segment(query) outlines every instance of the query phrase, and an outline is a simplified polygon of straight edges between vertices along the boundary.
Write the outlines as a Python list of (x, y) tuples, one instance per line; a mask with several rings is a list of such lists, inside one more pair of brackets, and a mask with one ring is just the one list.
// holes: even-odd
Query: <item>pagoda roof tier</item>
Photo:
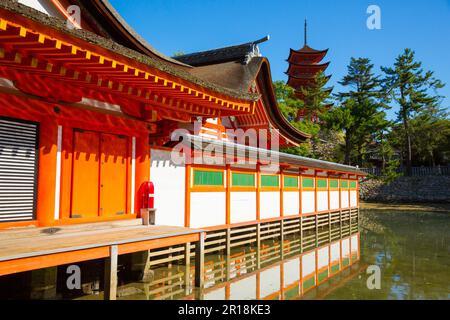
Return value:
[[(305, 86), (310, 86), (316, 82), (314, 77), (301, 77), (289, 76), (289, 78), (287, 84), (294, 88), (298, 90), (300, 87)], [(328, 76), (326, 77), (327, 81), (332, 77), (330, 76)]]
[(285, 73), (292, 76), (299, 76), (306, 73), (307, 74), (317, 74), (317, 73), (325, 71), (328, 67), (330, 63), (331, 62), (326, 62), (328, 63), (320, 64), (290, 64), (288, 69)]
[(289, 63), (304, 64), (313, 64), (318, 63), (323, 60), (323, 59), (326, 55), (328, 51), (328, 49), (319, 51), (311, 48), (309, 46), (305, 45), (302, 49), (298, 50), (290, 49), (290, 54), (287, 60)]

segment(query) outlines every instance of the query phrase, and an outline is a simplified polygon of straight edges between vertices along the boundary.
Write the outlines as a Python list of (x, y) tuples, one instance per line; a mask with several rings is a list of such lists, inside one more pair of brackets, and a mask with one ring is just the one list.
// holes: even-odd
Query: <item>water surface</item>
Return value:
[(450, 213), (419, 212), (403, 211), (361, 211), (361, 256), (360, 265), (379, 265), (381, 272), (381, 290), (369, 290), (366, 283), (368, 276), (364, 267), (355, 277), (350, 277), (346, 283), (331, 291), (322, 298), (329, 299), (389, 299), (393, 300), (418, 299), (450, 299), (450, 293)]

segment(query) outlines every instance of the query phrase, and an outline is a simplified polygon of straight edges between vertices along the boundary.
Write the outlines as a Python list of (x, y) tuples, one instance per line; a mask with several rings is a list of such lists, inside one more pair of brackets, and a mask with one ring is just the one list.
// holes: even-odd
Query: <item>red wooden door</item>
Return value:
[(99, 163), (100, 137), (99, 133), (86, 131), (82, 131), (74, 130), (74, 147), (73, 160), (72, 183), (71, 216), (75, 218), (86, 218), (98, 216), (99, 208)]
[(117, 135), (107, 134), (101, 134), (101, 157), (100, 180), (100, 216), (114, 216), (121, 215), (126, 213), (127, 197), (127, 169), (128, 139)]

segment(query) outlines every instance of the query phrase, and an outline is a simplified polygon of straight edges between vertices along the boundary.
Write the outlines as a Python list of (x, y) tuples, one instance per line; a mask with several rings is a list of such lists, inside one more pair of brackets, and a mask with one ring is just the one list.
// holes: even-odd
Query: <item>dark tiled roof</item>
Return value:
[(269, 40), (268, 36), (259, 40), (238, 45), (225, 47), (206, 51), (192, 53), (184, 55), (172, 57), (175, 59), (183, 63), (193, 66), (202, 66), (230, 62), (239, 62), (243, 64), (248, 63), (252, 56), (259, 56), (259, 50), (257, 46), (258, 44)]
[(190, 70), (190, 73), (204, 80), (230, 89), (247, 91), (249, 90), (259, 71), (264, 58), (260, 57), (253, 57), (247, 64), (243, 64), (238, 61), (233, 61), (196, 67)]
[(88, 19), (95, 25), (97, 30), (101, 36), (107, 37), (120, 44), (144, 54), (160, 59), (173, 64), (182, 66), (182, 63), (167, 56), (158, 51), (136, 32), (122, 17), (109, 2), (108, 0), (71, 0), (76, 4), (81, 7), (83, 14), (83, 18)]
[(273, 88), (270, 67), (268, 60), (261, 56), (257, 44), (268, 40), (268, 36), (257, 41), (247, 43), (240, 45), (199, 52), (181, 56), (173, 57), (184, 63), (194, 66), (189, 72), (195, 76), (220, 86), (235, 90), (249, 90), (254, 82), (258, 83), (260, 87), (265, 108), (271, 123), (275, 124), (283, 135), (290, 140), (296, 143), (300, 143), (309, 138), (308, 134), (301, 132), (292, 126), (284, 117), (279, 109)]

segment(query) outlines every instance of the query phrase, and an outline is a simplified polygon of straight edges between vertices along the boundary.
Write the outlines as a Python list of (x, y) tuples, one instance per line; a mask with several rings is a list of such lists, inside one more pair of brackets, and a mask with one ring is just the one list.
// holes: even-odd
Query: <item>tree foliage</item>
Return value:
[[(440, 107), (442, 97), (436, 92), (445, 85), (436, 79), (431, 71), (424, 71), (420, 62), (416, 61), (413, 50), (407, 49), (395, 60), (393, 67), (381, 67), (381, 75), (374, 72), (374, 66), (368, 58), (351, 58), (346, 74), (339, 83), (343, 87), (342, 91), (330, 98), (330, 91), (324, 88), (327, 78), (322, 74), (317, 75), (317, 86), (301, 89), (302, 100), (297, 98), (294, 89), (281, 81), (274, 82), (274, 86), (279, 105), (283, 114), (296, 129), (313, 135), (311, 140), (298, 147), (288, 148), (282, 151), (294, 154), (360, 166), (380, 166), (386, 178), (392, 180), (398, 176), (397, 169), (403, 162), (407, 167), (424, 165), (431, 166), (450, 163), (450, 125), (449, 114)], [(389, 122), (385, 111), (390, 108), (396, 108), (397, 119)], [(319, 122), (310, 121), (315, 114), (320, 118)], [(298, 118), (299, 110), (303, 111), (303, 118)], [(334, 102), (334, 106), (330, 110), (328, 106)]]
[[(415, 54), (413, 50), (406, 48), (402, 54), (397, 57), (393, 67), (383, 67), (381, 68), (385, 75), (383, 82), (383, 89), (386, 93), (387, 98), (391, 101), (395, 102), (399, 107), (397, 120), (402, 123), (403, 127), (404, 147), (407, 172), (410, 175), (413, 160), (413, 156), (412, 147), (413, 147), (412, 136), (411, 119), (424, 112), (433, 113), (438, 109), (442, 97), (435, 92), (444, 86), (442, 82), (434, 77), (432, 71), (424, 71), (422, 68), (422, 63), (415, 60)], [(422, 121), (419, 117), (417, 120)]]
[(381, 90), (379, 77), (374, 75), (373, 66), (368, 58), (352, 58), (348, 67), (348, 73), (339, 83), (347, 90), (336, 95), (339, 105), (328, 113), (324, 118), (328, 126), (337, 130), (342, 130), (345, 135), (344, 153), (345, 155), (344, 162), (347, 164), (354, 164), (363, 165), (364, 157), (364, 150), (374, 142), (374, 135), (381, 131), (386, 129), (389, 124), (385, 119), (385, 114), (384, 110), (388, 107), (382, 103), (383, 92)]

